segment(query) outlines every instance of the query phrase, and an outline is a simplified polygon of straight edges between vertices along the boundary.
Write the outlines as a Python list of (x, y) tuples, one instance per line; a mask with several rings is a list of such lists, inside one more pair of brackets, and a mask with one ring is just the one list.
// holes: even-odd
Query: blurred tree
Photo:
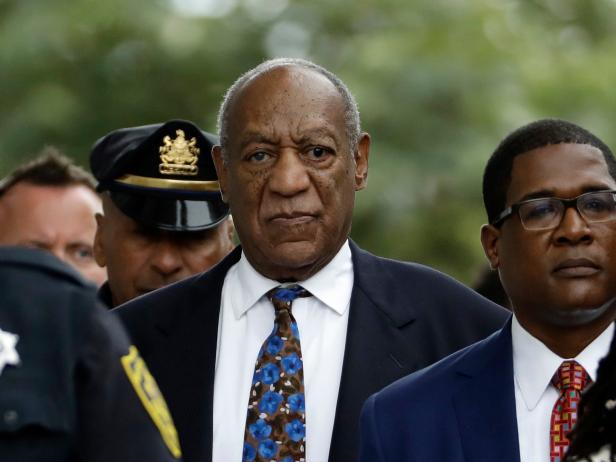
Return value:
[(373, 137), (369, 189), (359, 194), (353, 229), (353, 238), (376, 254), (428, 263), (469, 283), (483, 259), (477, 229), (484, 220), (480, 186), (484, 163), (501, 138), (520, 125), (541, 117), (562, 117), (584, 125), (615, 146), (616, 138), (611, 126), (616, 117), (616, 101), (611, 88), (616, 72), (613, 51), (616, 47), (616, 3), (612, 0), (391, 0), (130, 0), (0, 0), (0, 176), (50, 143), (58, 146), (85, 166), (90, 147), (96, 139), (114, 128), (155, 122), (177, 117), (194, 120), (207, 130), (214, 131), (217, 107), (226, 88), (242, 73), (268, 57), (287, 55), (312, 59), (340, 75), (355, 94), (360, 105), (364, 127)]

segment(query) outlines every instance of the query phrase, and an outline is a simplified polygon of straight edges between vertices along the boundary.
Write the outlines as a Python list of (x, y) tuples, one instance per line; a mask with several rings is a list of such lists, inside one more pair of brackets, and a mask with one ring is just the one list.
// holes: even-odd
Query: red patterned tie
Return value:
[(578, 407), (582, 391), (592, 382), (589, 376), (583, 367), (575, 361), (570, 360), (563, 362), (552, 378), (552, 384), (560, 391), (560, 395), (553, 408), (551, 417), (550, 434), (550, 462), (561, 462), (569, 445), (569, 440), (567, 436), (577, 421), (577, 417)]

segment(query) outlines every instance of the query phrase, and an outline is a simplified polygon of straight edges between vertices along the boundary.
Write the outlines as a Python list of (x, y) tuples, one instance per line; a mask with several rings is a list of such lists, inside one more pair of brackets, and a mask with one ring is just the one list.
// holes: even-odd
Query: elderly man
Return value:
[(219, 112), (220, 143), (213, 151), (223, 197), (230, 205), (242, 245), (213, 270), (127, 304), (118, 311), (167, 396), (187, 462), (220, 461), (353, 461), (357, 450), (357, 423), (362, 402), (372, 393), (401, 376), (433, 362), (460, 347), (485, 336), (504, 324), (504, 311), (448, 277), (425, 267), (378, 258), (360, 249), (348, 239), (356, 191), (366, 186), (370, 137), (360, 132), (357, 106), (345, 85), (332, 73), (307, 61), (282, 59), (265, 62), (238, 79), (229, 90)]
[(52, 253), (58, 258), (73, 267), (89, 280), (98, 286), (105, 281), (107, 271), (96, 264), (93, 254), (93, 245), (96, 229), (95, 214), (101, 212), (101, 200), (95, 190), (95, 181), (86, 171), (75, 165), (67, 158), (53, 148), (47, 148), (39, 157), (18, 167), (0, 182), (0, 245), (17, 245), (43, 249)]
[(490, 224), (482, 227), (481, 240), (491, 266), (498, 271), (513, 308), (513, 319), (499, 332), (425, 370), (398, 381), (369, 399), (362, 417), (362, 462), (408, 461), (489, 462), (561, 462), (568, 445), (568, 434), (576, 420), (580, 393), (595, 377), (599, 360), (607, 353), (613, 333), (616, 312), (616, 162), (610, 149), (594, 135), (570, 122), (547, 119), (524, 126), (506, 137), (492, 155), (485, 170), (483, 188), (484, 200)]
[(91, 154), (91, 168), (99, 183), (98, 190), (102, 191), (103, 214), (96, 214), (97, 227), (94, 255), (99, 265), (107, 268), (108, 279), (99, 292), (101, 300), (109, 307), (116, 306), (136, 297), (212, 267), (233, 249), (233, 227), (228, 208), (221, 200), (216, 174), (210, 152), (216, 138), (188, 121), (174, 120), (163, 123), (115, 130), (99, 140), (95, 145)]

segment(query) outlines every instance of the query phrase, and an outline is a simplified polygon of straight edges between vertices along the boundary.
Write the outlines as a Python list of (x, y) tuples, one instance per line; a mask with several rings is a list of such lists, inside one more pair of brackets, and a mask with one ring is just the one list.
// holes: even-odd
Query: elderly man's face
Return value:
[(209, 269), (216, 264), (233, 249), (233, 226), (230, 218), (211, 230), (189, 232), (171, 232), (143, 226), (120, 211), (107, 195), (103, 196), (104, 215), (98, 214), (96, 218), (98, 224), (94, 249), (95, 258), (99, 265), (107, 268), (109, 285), (114, 306), (124, 303), (136, 297), (187, 277)]
[(229, 110), (228, 136), (229, 142), (224, 154), (216, 147), (213, 152), (221, 187), (234, 215), (234, 222), (248, 260), (263, 275), (275, 280), (303, 280), (315, 273), (332, 259), (349, 235), (355, 191), (363, 188), (366, 182), (370, 139), (367, 134), (362, 134), (355, 152), (350, 147), (345, 124), (343, 99), (331, 82), (316, 72), (292, 66), (277, 68), (251, 81), (236, 96)]
[(99, 285), (106, 280), (106, 271), (97, 265), (93, 256), (93, 244), (96, 227), (94, 215), (101, 211), (101, 201), (97, 194), (85, 186), (75, 185), (58, 187), (37, 185), (26, 182), (19, 182), (9, 189), (0, 200), (0, 245), (16, 245), (40, 248), (51, 252), (57, 257), (72, 266), (86, 278)]

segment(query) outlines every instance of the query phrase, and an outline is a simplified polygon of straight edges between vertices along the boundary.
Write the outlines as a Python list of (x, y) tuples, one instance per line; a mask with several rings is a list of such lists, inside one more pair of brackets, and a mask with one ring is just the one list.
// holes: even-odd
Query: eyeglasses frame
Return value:
[[(581, 218), (586, 219), (577, 206), (579, 198), (590, 194), (603, 193), (611, 193), (616, 203), (616, 190), (599, 190), (595, 191), (590, 191), (581, 194), (573, 198), (568, 199), (556, 197), (544, 197), (529, 199), (515, 203), (503, 210), (493, 222), (491, 222), (491, 226), (500, 227), (504, 221), (512, 215), (517, 212), (520, 219), (520, 222), (524, 228), (528, 230), (522, 221), (521, 217), (519, 215), (519, 211), (520, 207), (526, 204), (541, 200), (551, 199), (555, 199), (561, 202), (564, 206), (563, 217), (565, 211), (569, 208), (574, 207)], [(558, 227), (560, 223), (553, 227), (544, 228), (530, 229), (534, 231), (554, 229)], [(611, 220), (605, 220), (599, 222), (609, 221)]]

